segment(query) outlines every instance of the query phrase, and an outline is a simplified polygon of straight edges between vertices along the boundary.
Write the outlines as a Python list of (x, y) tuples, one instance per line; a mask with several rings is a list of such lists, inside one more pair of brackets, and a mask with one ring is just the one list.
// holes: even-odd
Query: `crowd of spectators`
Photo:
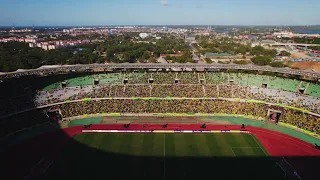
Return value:
[(320, 113), (320, 103), (318, 98), (310, 96), (306, 96), (298, 93), (289, 92), (273, 89), (250, 86), (242, 86), (231, 84), (220, 84), (216, 85), (210, 84), (192, 84), (172, 83), (170, 84), (129, 84), (99, 85), (95, 86), (91, 85), (65, 88), (66, 89), (57, 89), (39, 94), (42, 98), (37, 98), (38, 106), (43, 105), (62, 102), (69, 100), (80, 100), (84, 98), (106, 98), (110, 97), (117, 98), (142, 97), (158, 97), (162, 98), (166, 97), (207, 98), (231, 98), (250, 99), (259, 100), (271, 103), (276, 103), (305, 109), (315, 113)]
[(315, 116), (297, 111), (270, 105), (246, 102), (227, 101), (223, 100), (199, 99), (191, 99), (153, 100), (114, 99), (113, 99), (105, 100), (72, 103), (59, 105), (64, 118), (76, 116), (81, 116), (85, 114), (108, 113), (221, 113), (228, 114), (251, 115), (257, 118), (263, 118), (268, 120), (268, 110), (271, 109), (282, 111), (282, 115), (280, 121), (320, 134), (320, 117)]
[[(80, 100), (84, 98), (114, 98), (111, 103), (102, 107), (101, 104), (108, 101), (96, 101), (97, 105), (92, 105), (83, 111), (89, 111), (85, 113), (80, 109), (76, 110), (77, 107), (70, 107), (66, 109), (66, 114), (71, 116), (75, 112), (79, 112), (79, 115), (97, 112), (111, 112), (115, 110), (123, 112), (179, 112), (181, 109), (184, 112), (199, 112), (210, 113), (215, 112), (239, 114), (261, 115), (266, 116), (266, 108), (260, 108), (252, 104), (238, 104), (231, 108), (226, 106), (235, 102), (227, 101), (217, 101), (190, 100), (184, 101), (182, 100), (154, 102), (150, 101), (141, 102), (137, 105), (135, 101), (129, 99), (132, 97), (157, 97), (164, 98), (168, 97), (189, 98), (230, 98), (251, 99), (287, 105), (308, 110), (315, 113), (320, 114), (320, 100), (315, 96), (311, 96), (299, 93), (297, 91), (299, 87), (310, 89), (306, 92), (316, 95), (320, 93), (320, 86), (316, 84), (312, 84), (308, 87), (308, 82), (261, 75), (210, 72), (206, 73), (190, 72), (177, 73), (173, 72), (168, 73), (158, 72), (138, 73), (111, 73), (72, 77), (62, 80), (68, 82), (67, 87), (63, 88), (59, 87), (59, 83), (53, 80), (47, 83), (48, 87), (47, 90), (39, 89), (40, 85), (35, 82), (18, 80), (10, 82), (2, 83), (1, 89), (5, 90), (1, 97), (0, 106), (0, 117), (40, 106), (64, 102), (68, 100)], [(284, 113), (284, 121), (299, 127), (303, 127), (314, 132), (318, 132), (318, 119), (314, 120), (314, 116), (303, 114), (290, 110), (282, 110)], [(99, 79), (99, 84), (94, 85), (95, 79)], [(265, 83), (269, 87), (261, 87)], [(151, 78), (154, 83), (148, 83)], [(76, 106), (77, 103), (71, 103), (72, 106)], [(45, 78), (40, 81), (46, 83)], [(125, 84), (124, 80), (129, 80)], [(83, 103), (83, 107), (87, 107)], [(69, 110), (72, 114), (68, 114)]]

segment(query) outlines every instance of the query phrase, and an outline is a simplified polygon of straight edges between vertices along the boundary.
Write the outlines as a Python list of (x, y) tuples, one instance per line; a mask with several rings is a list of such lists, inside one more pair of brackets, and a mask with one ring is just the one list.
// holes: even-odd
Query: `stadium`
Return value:
[(320, 155), (318, 144), (320, 144), (320, 74), (312, 72), (292, 69), (234, 65), (209, 65), (179, 64), (167, 65), (131, 64), (87, 65), (44, 67), (38, 69), (1, 74), (1, 93), (0, 114), (2, 167), (4, 167), (2, 175), (6, 179), (126, 179), (130, 178), (149, 179), (198, 179), (202, 178), (223, 179), (234, 179), (238, 178), (251, 179), (315, 179)]

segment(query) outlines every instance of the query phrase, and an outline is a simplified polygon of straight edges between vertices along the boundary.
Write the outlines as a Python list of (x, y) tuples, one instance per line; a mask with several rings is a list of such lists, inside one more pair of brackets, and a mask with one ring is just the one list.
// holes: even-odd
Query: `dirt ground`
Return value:
[(201, 123), (212, 124), (229, 124), (229, 122), (227, 121), (212, 120), (207, 119), (204, 117), (194, 117), (196, 116), (188, 117), (172, 117), (174, 116), (166, 117), (159, 117), (155, 116), (145, 117), (128, 117), (124, 116), (120, 117), (113, 117), (107, 116), (109, 117), (104, 117), (104, 119), (102, 122), (102, 123), (111, 124), (119, 123), (120, 124), (124, 124), (133, 123), (131, 124), (137, 123), (141, 124), (142, 123), (155, 123), (159, 124), (164, 123), (172, 123), (197, 124)]
[(292, 64), (289, 66), (291, 67), (305, 70), (312, 70), (316, 72), (320, 72), (320, 62), (296, 62)]

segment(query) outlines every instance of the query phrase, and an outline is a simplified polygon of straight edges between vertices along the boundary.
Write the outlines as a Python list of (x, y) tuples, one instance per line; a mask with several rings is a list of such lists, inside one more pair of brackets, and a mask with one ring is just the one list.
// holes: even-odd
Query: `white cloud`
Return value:
[(160, 4), (161, 2), (161, 5), (166, 6), (168, 5), (167, 0), (161, 0)]

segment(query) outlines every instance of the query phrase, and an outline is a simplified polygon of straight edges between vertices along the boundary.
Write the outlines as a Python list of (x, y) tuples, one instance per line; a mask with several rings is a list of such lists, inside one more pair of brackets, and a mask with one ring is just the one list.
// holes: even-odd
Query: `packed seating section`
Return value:
[(107, 100), (93, 101), (84, 102), (80, 102), (60, 105), (60, 109), (62, 110), (62, 114), (64, 118), (76, 116), (82, 116), (86, 114), (107, 113), (183, 113), (221, 113), (228, 114), (251, 115), (257, 118), (262, 117), (260, 118), (268, 119), (267, 114), (269, 109), (280, 110), (282, 114), (280, 121), (320, 134), (320, 117), (315, 116), (293, 110), (286, 109), (276, 106), (255, 103), (218, 100), (183, 99), (179, 100), (178, 99), (170, 100), (152, 100), (112, 99)]
[[(0, 116), (30, 108), (54, 103), (63, 102), (67, 100), (75, 100), (85, 98), (125, 97), (184, 97), (197, 98), (201, 97), (208, 98), (215, 98), (219, 97), (226, 98), (240, 98), (262, 100), (273, 103), (279, 103), (287, 105), (292, 105), (296, 107), (301, 107), (316, 113), (320, 113), (319, 101), (320, 93), (320, 85), (292, 79), (261, 75), (237, 73), (211, 72), (204, 73), (194, 72), (170, 72), (166, 73), (160, 72), (150, 72), (146, 73), (138, 72), (132, 72), (130, 73), (108, 73), (80, 75), (69, 74), (42, 78), (35, 78), (14, 84), (14, 82), (5, 87), (1, 87), (5, 92), (1, 99), (0, 108)], [(298, 94), (298, 88), (306, 88), (305, 94)], [(67, 82), (67, 88), (61, 88), (60, 82)], [(94, 80), (99, 80), (99, 84), (94, 86)], [(262, 84), (267, 84), (268, 88), (261, 88)], [(149, 84), (149, 79), (154, 79), (153, 84)], [(180, 80), (178, 84), (174, 83), (176, 79)], [(125, 79), (129, 81), (124, 85)]]
[[(80, 100), (84, 98), (106, 98), (157, 97), (164, 98), (168, 97), (207, 98), (235, 98), (260, 100), (272, 103), (277, 103), (305, 109), (320, 114), (320, 84), (292, 79), (262, 75), (237, 73), (209, 72), (204, 73), (200, 72), (149, 72), (145, 73), (139, 72), (123, 73), (79, 74), (68, 74), (43, 77), (29, 77), (21, 79), (15, 79), (4, 83), (0, 83), (1, 94), (0, 95), (0, 117), (40, 106), (72, 100)], [(126, 99), (124, 100), (114, 100), (110, 103), (119, 103), (116, 105), (107, 105), (111, 110), (105, 112), (110, 112), (114, 109), (125, 107), (124, 112), (131, 112), (136, 113), (151, 112), (151, 108), (155, 108), (153, 112), (158, 110), (161, 112), (179, 112), (179, 108), (183, 108), (183, 112), (214, 112), (227, 113), (234, 108), (229, 107), (225, 109), (224, 104), (230, 103), (230, 101), (219, 101), (219, 105), (215, 102), (215, 109), (209, 108), (211, 102), (205, 102), (200, 100), (188, 102), (188, 105), (181, 101), (170, 104), (175, 101), (161, 102), (162, 106), (158, 108), (159, 104), (154, 105), (146, 102), (140, 104), (136, 104), (131, 100)], [(319, 133), (319, 119), (309, 115), (288, 110), (282, 110), (285, 112), (282, 121)], [(259, 107), (249, 108), (254, 105), (243, 104), (250, 112), (243, 110), (245, 114), (266, 114), (266, 110), (259, 112)], [(80, 112), (84, 114), (94, 112), (102, 112), (107, 109), (99, 106), (98, 110), (90, 107)], [(36, 120), (32, 121), (26, 120), (26, 125), (17, 126), (17, 129), (30, 126), (33, 124), (44, 122), (37, 118), (30, 118)], [(298, 94), (299, 88), (306, 88), (305, 94)], [(67, 82), (67, 87), (61, 88), (61, 82)], [(126, 107), (124, 103), (134, 103), (135, 105)], [(99, 84), (94, 86), (94, 80), (99, 80)], [(261, 84), (267, 84), (267, 88), (263, 88)], [(149, 83), (149, 79), (153, 79), (153, 84)], [(17, 116), (9, 116), (14, 118), (18, 120)], [(123, 83), (126, 78), (128, 83)], [(21, 118), (27, 116), (22, 114)], [(174, 81), (178, 79), (178, 84)], [(233, 113), (238, 114), (238, 110)], [(12, 132), (9, 127), (8, 132)], [(96, 101), (98, 104), (103, 102)], [(14, 119), (9, 121), (16, 122)], [(8, 122), (0, 120), (3, 123)], [(137, 110), (130, 108), (138, 108)]]

